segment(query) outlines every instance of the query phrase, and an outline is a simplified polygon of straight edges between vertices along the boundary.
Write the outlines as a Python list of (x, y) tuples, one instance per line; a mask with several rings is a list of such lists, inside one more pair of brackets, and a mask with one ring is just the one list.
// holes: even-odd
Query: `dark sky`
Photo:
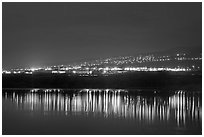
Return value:
[(201, 3), (195, 3), (3, 3), (2, 24), (3, 30), (2, 34), (3, 40), (2, 44), (3, 66), (4, 69), (20, 67), (34, 67), (59, 64), (66, 64), (79, 60), (122, 55), (133, 55), (142, 52), (148, 52), (165, 50), (180, 46), (184, 47), (193, 46), (202, 46), (202, 10)]

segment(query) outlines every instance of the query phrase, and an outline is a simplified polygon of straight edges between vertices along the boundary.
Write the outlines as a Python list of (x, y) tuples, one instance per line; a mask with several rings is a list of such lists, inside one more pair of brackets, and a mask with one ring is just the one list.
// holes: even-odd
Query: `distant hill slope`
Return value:
[(187, 67), (201, 70), (202, 66), (202, 48), (197, 46), (193, 47), (182, 47), (174, 48), (164, 51), (147, 53), (143, 53), (131, 56), (122, 56), (106, 58), (102, 59), (98, 59), (90, 61), (84, 61), (79, 63), (75, 63), (71, 65), (77, 65), (87, 67), (106, 67), (110, 66), (127, 67), (182, 67), (187, 68)]

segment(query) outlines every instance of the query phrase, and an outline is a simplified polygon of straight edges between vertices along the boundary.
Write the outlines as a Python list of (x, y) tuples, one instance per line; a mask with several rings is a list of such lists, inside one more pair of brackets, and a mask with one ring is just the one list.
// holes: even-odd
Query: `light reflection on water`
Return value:
[(4, 100), (13, 102), (18, 110), (30, 111), (35, 112), (43, 112), (43, 114), (48, 114), (52, 112), (55, 112), (69, 116), (70, 114), (75, 115), (87, 115), (92, 114), (95, 116), (101, 116), (107, 118), (114, 118), (131, 119), (135, 120), (139, 122), (146, 122), (150, 124), (156, 121), (163, 122), (175, 122), (178, 127), (191, 123), (202, 124), (202, 108), (201, 93), (197, 92), (191, 92), (182, 90), (174, 91), (167, 95), (153, 94), (149, 95), (135, 94), (130, 94), (128, 90), (116, 89), (86, 89), (71, 91), (66, 91), (58, 89), (47, 89), (43, 90), (39, 89), (33, 89), (28, 92), (10, 91), (3, 91), (3, 98)]

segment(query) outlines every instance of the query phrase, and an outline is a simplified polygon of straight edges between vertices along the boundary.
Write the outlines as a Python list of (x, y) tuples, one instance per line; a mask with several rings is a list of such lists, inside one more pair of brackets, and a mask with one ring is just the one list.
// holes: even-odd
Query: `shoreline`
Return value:
[(202, 89), (202, 72), (183, 72), (179, 73), (179, 72), (174, 73), (170, 72), (134, 72), (130, 73), (105, 76), (89, 77), (73, 76), (68, 76), (65, 74), (45, 74), (27, 75), (23, 74), (19, 75), (2, 75), (2, 89), (9, 88), (39, 88), (50, 89), (54, 88), (59, 89), (81, 89), (85, 88), (90, 89), (143, 89), (166, 89), (173, 88), (171, 89), (190, 88), (195, 88)]

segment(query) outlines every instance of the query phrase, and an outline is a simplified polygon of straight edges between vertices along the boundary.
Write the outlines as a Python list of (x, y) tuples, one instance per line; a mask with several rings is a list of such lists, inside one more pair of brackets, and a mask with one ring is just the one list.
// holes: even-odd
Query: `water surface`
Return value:
[(202, 106), (201, 91), (174, 90), (159, 91), (153, 90), (146, 90), (110, 89), (74, 89), (70, 90), (56, 89), (3, 89), (3, 103), (2, 101), (3, 115), (2, 119), (3, 121), (3, 134), (202, 134)]

